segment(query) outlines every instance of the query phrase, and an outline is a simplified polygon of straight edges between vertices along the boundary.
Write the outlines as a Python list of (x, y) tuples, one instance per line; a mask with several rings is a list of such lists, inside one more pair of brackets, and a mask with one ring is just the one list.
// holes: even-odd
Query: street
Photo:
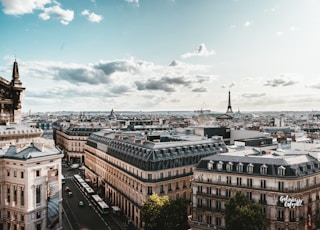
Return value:
[[(64, 212), (63, 217), (63, 229), (70, 230), (117, 230), (124, 229), (124, 225), (118, 221), (112, 215), (114, 214), (109, 214), (101, 215), (93, 205), (91, 205), (90, 198), (85, 195), (83, 191), (79, 189), (72, 179), (73, 174), (79, 173), (77, 169), (69, 171), (63, 168), (65, 179), (65, 183), (62, 188), (63, 189), (62, 193), (63, 201), (62, 203)], [(69, 193), (63, 190), (67, 187), (69, 187), (72, 193), (72, 198), (67, 194)], [(83, 201), (84, 205), (79, 207), (79, 201)]]

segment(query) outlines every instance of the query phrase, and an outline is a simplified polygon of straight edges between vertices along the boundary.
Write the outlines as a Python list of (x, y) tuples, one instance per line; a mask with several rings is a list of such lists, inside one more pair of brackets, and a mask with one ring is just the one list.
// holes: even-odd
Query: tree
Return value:
[(266, 216), (262, 213), (262, 209), (261, 205), (253, 202), (249, 201), (245, 195), (241, 194), (241, 192), (237, 192), (235, 196), (231, 197), (229, 201), (226, 204), (226, 230), (233, 230), (235, 229), (240, 230), (260, 230), (266, 228), (265, 223)]
[(170, 202), (164, 205), (161, 213), (165, 217), (163, 218), (165, 221), (162, 229), (171, 230), (185, 230), (189, 229), (187, 214), (187, 207), (184, 199), (179, 198), (179, 199), (174, 200), (170, 200)]
[(184, 230), (188, 229), (187, 213), (187, 209), (186, 204), (183, 199), (169, 200), (168, 196), (159, 196), (156, 194), (154, 194), (149, 197), (149, 199), (143, 202), (141, 210), (141, 218), (144, 223), (144, 230), (162, 230), (164, 229), (169, 230)]

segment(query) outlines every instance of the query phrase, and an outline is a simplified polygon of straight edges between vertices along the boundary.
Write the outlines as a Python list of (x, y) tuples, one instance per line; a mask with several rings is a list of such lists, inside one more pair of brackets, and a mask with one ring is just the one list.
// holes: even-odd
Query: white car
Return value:
[(84, 202), (83, 201), (79, 201), (78, 205), (81, 207), (82, 206), (84, 206)]

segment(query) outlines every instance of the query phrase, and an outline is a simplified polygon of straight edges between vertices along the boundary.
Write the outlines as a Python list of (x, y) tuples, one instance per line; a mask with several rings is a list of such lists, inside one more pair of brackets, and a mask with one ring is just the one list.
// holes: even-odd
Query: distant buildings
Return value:
[(0, 221), (0, 229), (8, 230), (12, 229), (27, 230), (58, 229), (62, 229), (62, 214), (61, 173), (61, 159), (63, 155), (54, 147), (52, 142), (41, 138), (42, 131), (28, 126), (21, 125), (21, 94), (24, 89), (20, 81), (17, 61), (14, 62), (12, 80), (10, 83), (1, 78), (0, 91), (2, 95), (0, 102), (1, 106), (0, 114), (1, 122), (6, 125), (0, 125)]
[(208, 139), (204, 137), (189, 135), (182, 135), (166, 132), (154, 132), (148, 133), (121, 131), (102, 130), (90, 135), (85, 146), (85, 175), (113, 205), (119, 206), (123, 212), (132, 222), (138, 229), (142, 228), (143, 224), (140, 218), (140, 209), (143, 201), (154, 193), (161, 195), (166, 195), (173, 199), (180, 198), (184, 198), (189, 205), (190, 202), (190, 181), (193, 176), (193, 169), (198, 162), (204, 157), (227, 151), (226, 147), (221, 139)]

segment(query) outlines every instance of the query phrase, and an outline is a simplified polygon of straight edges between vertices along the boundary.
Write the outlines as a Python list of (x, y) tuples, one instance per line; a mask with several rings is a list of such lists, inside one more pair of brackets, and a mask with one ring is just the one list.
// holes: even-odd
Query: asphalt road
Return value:
[[(121, 229), (117, 223), (111, 217), (112, 214), (101, 215), (94, 206), (89, 206), (90, 198), (85, 195), (78, 187), (71, 178), (73, 174), (78, 173), (78, 169), (74, 171), (66, 171), (64, 174), (66, 183), (63, 186), (63, 190), (64, 190), (67, 185), (71, 190), (74, 196), (69, 197), (67, 192), (63, 191), (63, 203), (64, 214), (63, 229), (69, 230), (116, 230)], [(84, 206), (80, 207), (79, 205), (79, 201), (84, 201)]]

